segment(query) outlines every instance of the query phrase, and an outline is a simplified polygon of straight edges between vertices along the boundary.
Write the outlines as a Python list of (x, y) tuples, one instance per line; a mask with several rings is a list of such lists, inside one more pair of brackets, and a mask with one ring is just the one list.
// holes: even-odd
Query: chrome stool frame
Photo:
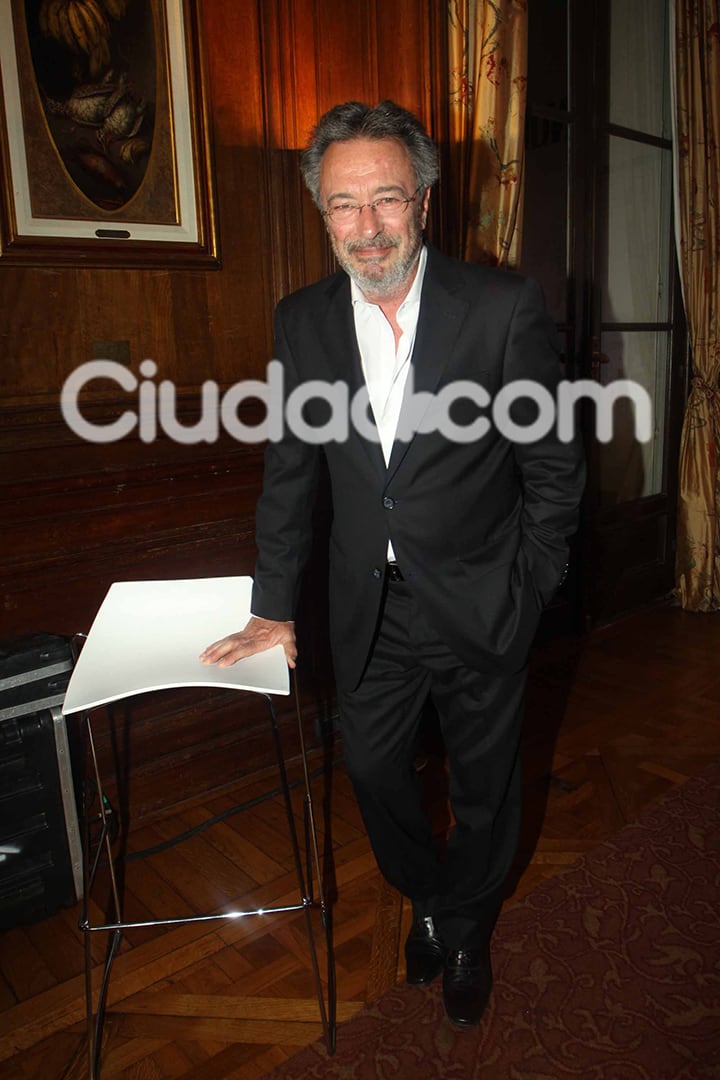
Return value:
[[(299, 896), (298, 903), (279, 907), (260, 908), (222, 913), (127, 922), (122, 918), (122, 894), (112, 849), (117, 832), (105, 795), (99, 768), (90, 712), (81, 714), (81, 726), (84, 739), (84, 771), (82, 799), (83, 867), (83, 899), (79, 926), (84, 935), (85, 971), (85, 990), (90, 1080), (100, 1080), (102, 1037), (111, 969), (125, 929), (227, 920), (286, 912), (303, 911), (312, 969), (324, 1039), (329, 1054), (334, 1054), (336, 1039), (336, 986), (330, 915), (325, 898), (298, 688), (295, 679), (294, 689), (304, 788), (304, 817), (305, 867), (296, 827), (275, 705), (268, 694), (260, 694), (266, 699), (293, 857)], [(111, 919), (99, 924), (90, 922), (89, 903), (97, 871), (102, 859), (106, 862), (109, 874)], [(98, 933), (111, 934), (97, 1001), (93, 1000), (93, 965), (91, 951), (91, 936)], [(327, 1002), (324, 991), (311, 915), (314, 907), (319, 907), (327, 954)], [(94, 787), (93, 797), (98, 801), (98, 813), (91, 819), (88, 802), (90, 781)], [(95, 839), (90, 836), (94, 825), (98, 834)], [(317, 884), (317, 901), (314, 894), (314, 879)]]

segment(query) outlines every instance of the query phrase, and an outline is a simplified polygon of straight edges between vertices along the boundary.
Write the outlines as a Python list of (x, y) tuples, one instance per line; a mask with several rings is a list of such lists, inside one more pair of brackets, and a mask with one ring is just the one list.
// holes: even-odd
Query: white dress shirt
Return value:
[[(422, 247), (416, 274), (408, 294), (398, 309), (397, 320), (402, 332), (396, 349), (393, 329), (379, 306), (367, 300), (358, 285), (351, 279), (351, 294), (356, 334), (365, 382), (379, 435), (385, 463), (389, 462), (396, 433), (416, 334), (422, 288), (428, 252)], [(388, 560), (394, 561), (392, 546), (388, 543)]]

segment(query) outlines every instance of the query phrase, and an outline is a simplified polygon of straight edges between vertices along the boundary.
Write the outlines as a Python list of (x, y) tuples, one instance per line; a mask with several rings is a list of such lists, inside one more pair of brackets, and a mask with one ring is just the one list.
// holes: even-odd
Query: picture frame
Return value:
[(0, 0), (0, 265), (25, 265), (212, 269), (220, 266), (208, 109), (198, 0)]

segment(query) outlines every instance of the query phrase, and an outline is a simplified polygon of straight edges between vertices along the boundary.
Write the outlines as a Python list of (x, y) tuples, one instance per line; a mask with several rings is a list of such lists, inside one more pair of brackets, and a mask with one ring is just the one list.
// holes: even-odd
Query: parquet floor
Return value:
[[(578, 642), (556, 642), (535, 653), (530, 684), (525, 747), (526, 823), (508, 905), (618, 830), (646, 805), (720, 756), (720, 615), (699, 616), (664, 608), (638, 615)], [(301, 913), (128, 931), (113, 966), (101, 1075), (103, 1079), (253, 1080), (321, 1034)], [(174, 848), (126, 864), (126, 916), (138, 919), (244, 906), (292, 903), (296, 898), (291, 856), (279, 797), (256, 801), (275, 786), (274, 775), (254, 777), (221, 797), (199, 799), (181, 812), (129, 833), (129, 852), (140, 852), (241, 803), (254, 803)], [(88, 1075), (84, 1014), (83, 951), (75, 909), (67, 909), (41, 923), (8, 931), (0, 937), (0, 1074), (7, 1080), (71, 1080)], [(409, 921), (407, 905), (379, 879), (342, 763), (337, 761), (326, 792), (322, 777), (314, 783), (314, 798), (325, 845), (324, 817), (328, 810), (332, 843), (328, 889), (333, 905), (338, 988), (338, 1020), (346, 1019), (403, 977), (401, 944)], [(431, 757), (426, 775), (442, 782), (441, 766)], [(102, 958), (105, 935), (93, 936), (97, 962)], [(295, 810), (301, 819), (301, 793), (294, 790)], [(435, 807), (442, 823), (442, 799)]]

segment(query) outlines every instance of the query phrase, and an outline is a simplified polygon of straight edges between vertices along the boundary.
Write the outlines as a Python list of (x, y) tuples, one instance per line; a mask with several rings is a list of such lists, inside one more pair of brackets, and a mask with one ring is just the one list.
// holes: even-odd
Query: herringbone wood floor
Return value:
[[(537, 651), (532, 665), (525, 746), (526, 822), (509, 904), (632, 820), (643, 807), (720, 756), (720, 615), (698, 616), (664, 608), (636, 616), (578, 642), (556, 642)], [(128, 931), (115, 962), (110, 985), (102, 1073), (104, 1079), (250, 1080), (259, 1077), (321, 1033), (301, 915), (286, 915)], [(43, 922), (5, 932), (0, 941), (0, 1067), (7, 1080), (71, 1080), (88, 1075), (84, 1017), (83, 951), (75, 909), (67, 909)], [(220, 908), (295, 902), (294, 875), (280, 800), (274, 796), (230, 817), (176, 848), (127, 864), (126, 917), (177, 916)], [(329, 892), (333, 899), (340, 1022), (403, 977), (401, 944), (408, 925), (408, 907), (379, 878), (341, 761), (332, 770), (328, 801), (333, 858)], [(257, 776), (220, 797), (199, 800), (149, 826), (129, 831), (129, 851), (143, 850), (274, 788), (275, 776)], [(323, 843), (323, 778), (313, 788)], [(442, 783), (441, 765), (430, 756), (426, 774)], [(440, 827), (447, 815), (439, 798), (436, 807)], [(104, 934), (93, 940), (100, 961)], [(295, 790), (295, 808), (301, 817), (301, 795)]]

